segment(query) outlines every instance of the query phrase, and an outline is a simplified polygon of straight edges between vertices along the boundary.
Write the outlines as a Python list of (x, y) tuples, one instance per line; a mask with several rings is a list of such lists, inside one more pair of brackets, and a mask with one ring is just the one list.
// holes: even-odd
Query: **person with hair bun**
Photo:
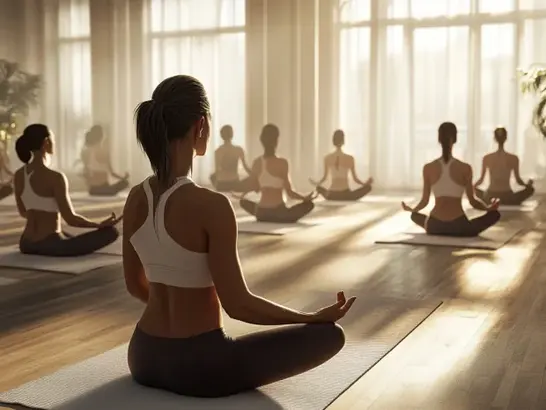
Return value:
[[(424, 229), (428, 234), (464, 237), (475, 237), (498, 222), (500, 218), (500, 214), (497, 209), (499, 204), (498, 200), (494, 200), (488, 206), (474, 195), (473, 179), (471, 166), (453, 157), (452, 152), (453, 146), (457, 140), (457, 129), (454, 123), (446, 122), (440, 125), (438, 132), (438, 138), (442, 148), (442, 157), (427, 164), (423, 168), (423, 191), (421, 200), (413, 209), (402, 201), (402, 208), (406, 211), (411, 212), (411, 220)], [(473, 219), (468, 219), (462, 207), (462, 198), (465, 191), (472, 207), (487, 213)], [(431, 193), (435, 195), (435, 205), (428, 217), (419, 212), (428, 205)]]
[[(21, 216), (26, 219), (26, 225), (20, 240), (20, 251), (25, 254), (29, 254), (58, 257), (81, 256), (95, 252), (113, 243), (120, 236), (115, 226), (120, 219), (113, 214), (99, 223), (93, 222), (74, 212), (69, 193), (67, 177), (62, 173), (48, 168), (48, 157), (53, 154), (54, 142), (54, 137), (48, 127), (42, 124), (32, 124), (25, 128), (23, 135), (18, 138), (15, 145), (16, 152), (20, 160), (25, 164), (14, 173), (14, 188), (17, 207)], [(75, 236), (66, 236), (61, 230), (59, 214), (69, 226), (81, 228), (90, 228), (94, 230)]]
[(215, 152), (215, 171), (210, 177), (213, 187), (220, 192), (243, 192), (245, 189), (245, 180), (241, 181), (239, 175), (239, 161), (249, 175), (252, 169), (247, 165), (243, 148), (232, 143), (233, 137), (233, 129), (231, 125), (225, 125), (220, 130), (220, 136), (224, 142)]
[[(355, 300), (339, 292), (335, 303), (311, 313), (300, 312), (274, 303), (252, 293), (247, 286), (240, 265), (237, 248), (237, 222), (231, 202), (224, 194), (196, 185), (191, 178), (194, 157), (206, 155), (210, 132), (210, 105), (204, 88), (200, 81), (188, 75), (178, 75), (164, 80), (155, 88), (151, 99), (140, 104), (136, 111), (136, 137), (150, 162), (154, 174), (130, 191), (124, 212), (123, 237), (123, 268), (128, 292), (146, 305), (129, 343), (128, 364), (133, 378), (137, 383), (187, 396), (218, 397), (231, 395), (294, 376), (321, 365), (340, 351), (345, 342), (343, 329), (335, 323), (346, 314)], [(278, 325), (271, 329), (231, 339), (223, 330), (221, 307), (232, 319), (259, 325)]]
[[(128, 177), (128, 173), (122, 176), (116, 173), (113, 168), (110, 156), (110, 151), (105, 141), (103, 128), (99, 125), (95, 125), (86, 133), (84, 146), (81, 152), (81, 159), (84, 166), (84, 177), (87, 184), (89, 194), (93, 196), (114, 196), (129, 187)], [(109, 179), (110, 175), (118, 181), (111, 184)]]
[[(484, 156), (482, 162), (482, 168), (480, 177), (474, 185), (477, 197), (487, 202), (490, 198), (498, 198), (501, 205), (520, 205), (534, 194), (533, 180), (523, 181), (520, 175), (519, 164), (519, 159), (517, 155), (506, 152), (504, 146), (507, 139), (507, 132), (505, 128), (496, 128), (494, 132), (494, 138), (498, 146), (497, 151)], [(510, 183), (513, 172), (517, 184), (525, 188), (513, 193)], [(489, 171), (490, 182), (486, 192), (478, 188), (484, 181), (487, 171)]]
[[(321, 180), (317, 182), (311, 179), (309, 181), (315, 186), (318, 193), (328, 200), (347, 201), (356, 201), (362, 198), (370, 192), (372, 188), (373, 179), (369, 178), (365, 183), (361, 181), (356, 174), (354, 157), (343, 152), (342, 148), (345, 142), (345, 133), (341, 130), (335, 130), (333, 137), (333, 144), (335, 148), (334, 152), (327, 155), (324, 160), (324, 174)], [(362, 186), (352, 191), (349, 186), (349, 172), (354, 180), (354, 182)], [(331, 176), (331, 183), (328, 189), (320, 186), (325, 182), (329, 175)]]
[[(254, 216), (258, 221), (278, 223), (294, 223), (311, 212), (314, 208), (313, 200), (317, 195), (315, 191), (305, 196), (294, 191), (290, 180), (289, 165), (287, 159), (275, 156), (280, 133), (278, 127), (273, 124), (268, 124), (263, 127), (260, 137), (264, 150), (263, 155), (254, 161), (252, 166), (250, 180), (247, 184), (248, 188), (240, 197), (240, 205), (245, 211)], [(260, 193), (260, 202), (254, 202), (244, 197), (253, 190)], [(301, 202), (289, 207), (284, 200), (284, 191), (290, 198)]]

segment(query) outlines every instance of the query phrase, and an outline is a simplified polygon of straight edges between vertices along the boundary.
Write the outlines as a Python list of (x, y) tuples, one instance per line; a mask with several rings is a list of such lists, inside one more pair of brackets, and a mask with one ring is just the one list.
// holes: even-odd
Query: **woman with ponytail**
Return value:
[[(522, 180), (519, 169), (519, 160), (518, 156), (505, 151), (504, 146), (507, 139), (507, 132), (505, 128), (497, 128), (494, 132), (494, 137), (495, 141), (498, 145), (497, 151), (484, 156), (482, 163), (482, 169), (480, 177), (475, 184), (476, 195), (482, 200), (487, 201), (491, 198), (498, 198), (501, 205), (520, 205), (534, 194), (533, 180), (529, 180), (527, 183)], [(517, 184), (525, 188), (513, 193), (510, 182), (513, 173)], [(489, 171), (490, 183), (486, 191), (481, 190), (477, 188), (484, 182), (487, 171)]]
[[(421, 201), (413, 209), (402, 201), (402, 206), (405, 211), (411, 212), (411, 218), (416, 224), (425, 229), (428, 234), (464, 237), (470, 237), (477, 236), (500, 220), (500, 215), (497, 209), (499, 204), (497, 199), (488, 206), (474, 195), (472, 169), (470, 165), (454, 158), (452, 154), (453, 145), (457, 142), (457, 129), (454, 123), (446, 122), (439, 126), (438, 136), (442, 149), (442, 154), (440, 158), (425, 165), (423, 169), (423, 192)], [(483, 215), (473, 219), (468, 219), (464, 212), (462, 205), (462, 198), (465, 191), (471, 205), (476, 209), (487, 212)], [(428, 217), (419, 212), (428, 205), (431, 193), (435, 195), (435, 205)]]
[[(343, 201), (357, 201), (362, 198), (370, 192), (372, 188), (373, 179), (369, 178), (365, 183), (361, 181), (356, 174), (354, 156), (344, 153), (342, 148), (345, 142), (345, 133), (341, 130), (335, 130), (333, 137), (333, 144), (335, 148), (334, 152), (327, 155), (324, 160), (324, 174), (321, 180), (317, 182), (309, 180), (315, 186), (318, 193), (328, 200)], [(355, 183), (361, 186), (357, 189), (351, 190), (349, 184), (349, 175), (350, 173)], [(329, 189), (320, 186), (325, 182), (329, 175), (331, 175), (331, 181)]]
[[(113, 168), (110, 156), (110, 150), (105, 141), (103, 128), (99, 125), (95, 125), (86, 133), (85, 140), (85, 144), (81, 153), (81, 159), (84, 166), (84, 177), (88, 187), (89, 194), (93, 196), (113, 196), (129, 187), (128, 174), (122, 176), (116, 173)], [(110, 184), (110, 177), (114, 178), (116, 182)]]
[[(250, 186), (240, 199), (240, 205), (248, 213), (255, 216), (258, 221), (278, 223), (294, 223), (311, 212), (314, 208), (313, 200), (316, 196), (315, 192), (305, 196), (294, 191), (291, 183), (288, 163), (286, 159), (276, 156), (279, 134), (279, 128), (273, 124), (268, 124), (263, 127), (260, 140), (264, 148), (264, 154), (254, 161), (251, 172), (249, 185), (261, 194), (259, 202), (255, 202), (245, 198), (252, 188)], [(290, 198), (301, 202), (289, 207), (285, 203), (283, 195), (285, 191)]]
[[(15, 147), (18, 157), (25, 165), (16, 171), (14, 178), (14, 185), (16, 202), (19, 213), (27, 222), (20, 240), (20, 249), (22, 253), (57, 257), (80, 256), (95, 252), (114, 242), (120, 236), (114, 225), (120, 220), (114, 214), (99, 223), (95, 223), (75, 213), (70, 199), (67, 178), (63, 173), (50, 169), (48, 165), (49, 156), (53, 154), (53, 135), (46, 125), (40, 124), (34, 124), (28, 126), (24, 131), (23, 135), (17, 139)], [(60, 215), (69, 226), (84, 228), (94, 229), (81, 235), (67, 237), (60, 230)]]
[[(165, 80), (157, 86), (150, 100), (139, 105), (136, 112), (136, 127), (137, 139), (150, 161), (154, 174), (130, 191), (124, 212), (123, 237), (123, 265), (127, 291), (146, 305), (129, 344), (127, 364), (136, 383), (188, 396), (215, 397), (231, 395), (290, 377), (314, 368), (333, 357), (344, 345), (344, 332), (335, 322), (344, 316), (354, 302), (354, 298), (345, 298), (343, 292), (337, 293), (337, 302), (313, 313), (300, 312), (274, 303), (252, 293), (248, 288), (241, 270), (237, 248), (237, 223), (231, 203), (225, 195), (196, 185), (191, 178), (194, 157), (206, 155), (210, 131), (210, 107), (204, 86), (191, 76), (179, 75)], [(221, 306), (232, 319), (260, 325), (290, 325), (232, 338), (223, 331)]]

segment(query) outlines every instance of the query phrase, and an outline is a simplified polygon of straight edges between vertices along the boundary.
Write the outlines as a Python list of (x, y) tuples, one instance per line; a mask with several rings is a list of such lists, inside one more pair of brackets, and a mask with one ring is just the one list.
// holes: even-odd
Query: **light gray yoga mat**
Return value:
[(502, 212), (532, 212), (538, 207), (539, 203), (537, 200), (529, 200), (531, 201), (526, 201), (524, 202), (520, 205), (500, 205), (499, 207), (499, 211)]
[(120, 263), (120, 257), (115, 255), (99, 254), (93, 254), (75, 257), (52, 257), (21, 254), (17, 246), (11, 246), (9, 247), (0, 247), (0, 267), (20, 268), (25, 269), (77, 275), (102, 267)]
[(249, 219), (238, 218), (238, 231), (242, 233), (251, 233), (273, 235), (280, 236), (313, 226), (319, 224), (319, 220), (301, 221), (294, 223), (280, 223), (260, 222), (256, 221), (254, 217), (250, 217)]
[(368, 195), (356, 201), (346, 201), (326, 200), (324, 199), (315, 201), (316, 205), (326, 207), (339, 207), (365, 203), (374, 204), (399, 204), (403, 201), (411, 201), (415, 198), (412, 196), (399, 196), (377, 195)]
[(500, 248), (510, 241), (521, 229), (517, 228), (497, 227), (495, 226), (490, 228), (477, 237), (466, 238), (443, 236), (429, 235), (423, 232), (417, 232), (399, 233), (376, 241), (377, 244), (403, 244), (414, 245), (437, 246), (460, 248), (474, 249), (495, 250)]
[[(397, 345), (439, 307), (441, 303), (384, 300), (381, 306), (367, 300), (355, 312), (350, 311), (345, 326), (347, 342), (343, 350), (335, 357), (321, 366), (303, 374), (264, 387), (259, 390), (219, 399), (199, 399), (179, 396), (162, 391), (142, 387), (132, 382), (129, 375), (126, 362), (126, 344), (100, 355), (68, 367), (0, 395), (0, 403), (16, 403), (37, 409), (74, 410), (178, 410), (182, 409), (203, 410), (321, 410), (327, 407), (384, 356)], [(358, 320), (368, 314), (369, 319), (364, 323)], [(255, 327), (244, 324), (252, 332)], [(330, 297), (325, 301), (321, 304), (331, 303)], [(353, 308), (358, 307), (358, 299)]]

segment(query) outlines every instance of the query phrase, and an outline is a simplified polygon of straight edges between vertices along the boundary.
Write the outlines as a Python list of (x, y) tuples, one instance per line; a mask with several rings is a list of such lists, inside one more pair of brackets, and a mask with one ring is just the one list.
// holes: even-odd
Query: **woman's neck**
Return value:
[(504, 145), (499, 145), (498, 148), (498, 150), (496, 151), (501, 152), (505, 152)]
[(338, 153), (342, 153), (343, 151), (342, 147), (335, 147), (335, 152)]
[(38, 167), (45, 167), (46, 165), (45, 157), (43, 155), (39, 154), (34, 155), (33, 153), (33, 158), (29, 165), (30, 165)]

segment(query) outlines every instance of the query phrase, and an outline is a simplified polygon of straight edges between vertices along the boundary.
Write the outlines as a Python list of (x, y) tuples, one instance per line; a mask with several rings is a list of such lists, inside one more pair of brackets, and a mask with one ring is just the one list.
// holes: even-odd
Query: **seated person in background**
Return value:
[[(112, 167), (109, 148), (104, 143), (105, 139), (103, 130), (101, 126), (95, 125), (86, 133), (85, 144), (81, 153), (81, 157), (84, 168), (84, 177), (88, 186), (89, 194), (95, 196), (114, 196), (129, 187), (128, 174), (121, 176), (115, 173)], [(119, 181), (112, 184), (109, 183), (110, 174)]]
[(0, 201), (1, 200), (13, 194), (13, 177), (14, 175), (10, 167), (10, 159), (7, 150), (7, 143), (5, 140), (0, 143)]
[[(519, 160), (518, 156), (505, 151), (504, 146), (507, 139), (507, 132), (505, 128), (497, 128), (494, 132), (494, 138), (498, 145), (498, 151), (483, 156), (481, 176), (475, 184), (476, 196), (487, 202), (492, 198), (497, 198), (501, 205), (519, 205), (534, 194), (533, 181), (529, 180), (526, 184), (522, 179), (519, 170)], [(513, 173), (517, 183), (525, 188), (517, 192), (513, 192), (510, 185), (511, 174)], [(490, 183), (486, 191), (481, 190), (477, 188), (484, 182), (487, 171), (489, 171)]]
[[(344, 345), (344, 331), (336, 323), (350, 308), (356, 298), (345, 299), (342, 291), (338, 293), (336, 303), (312, 313), (301, 312), (281, 306), (252, 293), (247, 286), (240, 266), (237, 247), (237, 223), (232, 205), (225, 195), (196, 185), (191, 178), (193, 157), (206, 155), (210, 125), (210, 108), (205, 90), (198, 80), (189, 76), (179, 75), (165, 80), (156, 87), (151, 100), (141, 103), (136, 114), (137, 139), (149, 158), (154, 174), (132, 189), (125, 205), (123, 231), (123, 268), (128, 292), (146, 306), (136, 326), (128, 347), (128, 364), (133, 380), (142, 385), (183, 395), (211, 398), (232, 395), (295, 376), (321, 365), (337, 354)], [(226, 334), (222, 322), (222, 307), (232, 319), (254, 324), (278, 327), (233, 338)]]
[[(314, 208), (313, 200), (316, 194), (314, 192), (306, 196), (301, 195), (293, 190), (289, 175), (289, 166), (287, 160), (276, 156), (279, 134), (279, 129), (274, 124), (268, 124), (263, 127), (260, 140), (264, 148), (264, 154), (253, 162), (250, 179), (256, 191), (260, 192), (260, 199), (258, 203), (249, 200), (244, 197), (250, 190), (244, 193), (240, 200), (241, 207), (250, 214), (256, 216), (257, 221), (281, 223), (294, 223), (311, 212)], [(291, 199), (300, 200), (298, 204), (288, 207), (284, 200), (284, 190)]]
[[(457, 129), (454, 123), (446, 122), (439, 127), (439, 141), (442, 147), (442, 157), (425, 165), (423, 169), (423, 177), (424, 181), (422, 199), (415, 208), (411, 208), (402, 201), (402, 206), (405, 211), (411, 212), (411, 218), (416, 224), (425, 229), (428, 234), (464, 237), (473, 237), (478, 235), (499, 221), (500, 215), (498, 211), (498, 201), (494, 201), (491, 205), (487, 206), (480, 200), (475, 197), (472, 182), (472, 169), (470, 165), (456, 159), (452, 155), (452, 149), (457, 140)], [(469, 220), (465, 214), (462, 205), (462, 198), (465, 191), (472, 207), (487, 212), (479, 217)], [(435, 194), (435, 205), (428, 217), (418, 212), (428, 205), (431, 191)]]
[(239, 162), (241, 162), (246, 172), (250, 175), (251, 171), (245, 160), (245, 153), (242, 147), (232, 144), (233, 136), (233, 128), (229, 125), (224, 125), (220, 131), (220, 135), (224, 143), (215, 151), (215, 171), (210, 178), (213, 185), (216, 190), (222, 192), (242, 192), (246, 189), (239, 177)]
[[(26, 219), (26, 225), (20, 240), (20, 249), (21, 253), (58, 257), (79, 256), (89, 254), (99, 250), (112, 243), (118, 238), (119, 234), (114, 225), (120, 220), (113, 214), (100, 223), (93, 222), (75, 213), (70, 200), (67, 178), (63, 173), (50, 169), (47, 164), (49, 155), (53, 155), (53, 135), (45, 125), (39, 124), (28, 125), (24, 131), (23, 135), (17, 139), (15, 148), (18, 156), (25, 165), (16, 171), (14, 178), (15, 197), (18, 210), (21, 216)], [(94, 228), (94, 230), (76, 236), (66, 237), (61, 231), (59, 213), (68, 225), (81, 228)]]
[[(369, 193), (372, 188), (373, 179), (369, 178), (366, 182), (362, 182), (356, 175), (354, 157), (343, 152), (342, 148), (345, 142), (345, 136), (343, 130), (336, 130), (333, 136), (333, 144), (335, 147), (335, 151), (327, 155), (324, 160), (324, 174), (321, 180), (317, 182), (310, 179), (311, 183), (316, 186), (316, 191), (327, 200), (350, 201), (357, 201)], [(356, 183), (362, 186), (352, 191), (349, 186), (349, 172)], [(328, 189), (321, 186), (325, 181), (331, 174), (331, 183)]]

